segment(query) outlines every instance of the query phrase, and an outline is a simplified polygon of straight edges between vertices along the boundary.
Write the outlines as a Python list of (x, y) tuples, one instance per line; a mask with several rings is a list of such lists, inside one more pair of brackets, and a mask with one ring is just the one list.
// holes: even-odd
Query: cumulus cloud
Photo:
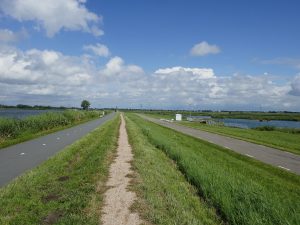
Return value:
[(77, 90), (82, 90), (89, 84), (92, 79), (90, 66), (85, 64), (82, 59), (70, 56), (66, 56), (59, 52), (46, 50), (40, 51), (42, 50), (33, 49), (24, 52), (13, 48), (7, 48), (5, 49), (1, 49), (0, 54), (0, 89), (5, 92), (3, 93), (12, 94), (20, 93), (18, 94), (49, 95), (71, 95), (79, 92)]
[(220, 48), (216, 45), (211, 45), (209, 44), (205, 41), (203, 41), (193, 46), (191, 50), (190, 49), (190, 54), (193, 56), (202, 56), (210, 54), (217, 54), (221, 52)]
[(11, 47), (0, 46), (0, 104), (15, 104), (22, 103), (27, 104), (74, 105), (79, 105), (81, 100), (87, 98), (97, 107), (139, 107), (142, 103), (144, 107), (159, 108), (175, 108), (193, 106), (198, 109), (249, 109), (254, 110), (262, 107), (269, 110), (300, 110), (299, 96), (300, 92), (300, 75), (296, 76), (291, 82), (282, 83), (277, 81), (275, 76), (267, 75), (243, 75), (221, 76), (216, 74), (212, 68), (199, 68), (179, 67), (159, 68), (152, 73), (146, 73), (140, 66), (126, 63), (120, 56), (112, 57), (103, 65), (97, 65), (90, 56), (69, 56), (57, 51), (33, 49), (24, 51)]
[(27, 32), (24, 28), (17, 32), (14, 32), (8, 29), (0, 29), (0, 42), (5, 43), (17, 42), (18, 41), (24, 38), (28, 37), (28, 33)]
[(94, 34), (96, 36), (103, 35), (103, 31), (98, 26), (101, 21), (101, 17), (89, 11), (85, 6), (86, 1), (80, 0), (45, 0), (41, 1), (31, 0), (2, 0), (0, 3), (0, 8), (3, 13), (4, 14), (13, 18), (21, 22), (26, 21), (34, 21), (45, 30), (48, 37), (52, 37), (61, 30), (82, 31)]
[(294, 79), (291, 84), (291, 91), (289, 93), (292, 95), (296, 96), (300, 96), (300, 74), (298, 75), (294, 78)]
[(116, 56), (116, 57), (111, 58), (106, 64), (104, 69), (100, 71), (100, 74), (111, 80), (112, 79), (119, 81), (121, 81), (128, 80), (126, 81), (134, 80), (138, 77), (145, 74), (142, 68), (136, 65), (126, 65), (121, 57)]
[(176, 75), (180, 74), (183, 76), (186, 74), (190, 74), (194, 76), (194, 78), (201, 78), (199, 79), (206, 78), (210, 78), (214, 77), (214, 73), (212, 69), (208, 68), (187, 68), (178, 66), (176, 67), (159, 69), (154, 72), (157, 74), (167, 74), (172, 75), (172, 74)]
[(85, 45), (83, 48), (84, 50), (93, 52), (95, 55), (103, 57), (108, 57), (110, 54), (110, 52), (107, 46), (106, 46), (102, 44), (98, 43), (95, 45)]

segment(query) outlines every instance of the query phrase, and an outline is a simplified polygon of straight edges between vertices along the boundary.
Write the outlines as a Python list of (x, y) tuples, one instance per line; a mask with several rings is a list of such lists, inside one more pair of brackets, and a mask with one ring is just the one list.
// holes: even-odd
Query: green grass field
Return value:
[(180, 113), (182, 114), (184, 118), (190, 115), (195, 116), (210, 116), (213, 118), (223, 118), (242, 119), (263, 120), (281, 120), (296, 121), (300, 121), (300, 113), (298, 112), (250, 112), (244, 111), (222, 112), (199, 112), (195, 111), (171, 110), (130, 110), (137, 113), (141, 113), (159, 115), (161, 116), (172, 117), (174, 118), (176, 113)]
[[(229, 127), (224, 126), (220, 125), (210, 125), (202, 124), (197, 122), (193, 122), (181, 121), (183, 122), (178, 122), (178, 124), (206, 131), (223, 135), (255, 143), (271, 147), (297, 154), (300, 154), (300, 135), (299, 130), (291, 129), (281, 129), (279, 128), (272, 130), (246, 129)], [(151, 114), (144, 114), (150, 116), (154, 118), (160, 119), (161, 118), (165, 119), (169, 119), (173, 118), (169, 115)]]
[(62, 112), (49, 112), (38, 115), (32, 116), (22, 119), (0, 118), (0, 148), (15, 144), (31, 139), (76, 125), (98, 118), (103, 113), (98, 111), (82, 111), (66, 110)]
[(16, 179), (6, 186), (0, 189), (0, 224), (6, 225), (11, 224), (68, 224), (72, 225), (77, 224), (99, 224), (100, 213), (102, 201), (102, 194), (105, 190), (105, 184), (108, 173), (108, 167), (112, 160), (117, 144), (118, 131), (120, 120), (117, 116), (112, 120), (107, 122), (102, 126), (89, 133), (84, 137), (49, 159), (36, 168), (28, 172)]
[[(154, 223), (163, 224), (159, 218), (172, 217), (176, 214), (177, 204), (172, 205), (172, 199), (177, 200), (185, 195), (179, 191), (179, 197), (172, 194), (178, 191), (171, 184), (168, 170), (159, 164), (173, 164), (160, 153), (155, 153), (156, 148), (165, 153), (174, 163), (173, 169), (178, 168), (182, 173), (187, 181), (192, 184), (200, 198), (204, 199), (205, 203), (200, 205), (209, 211), (206, 206), (214, 208), (218, 215), (225, 223), (238, 225), (243, 224), (253, 225), (258, 224), (300, 224), (300, 180), (299, 176), (265, 164), (210, 143), (197, 139), (188, 136), (144, 120), (136, 115), (131, 114), (127, 116), (132, 121), (129, 127), (132, 142), (136, 156), (135, 169), (140, 173), (135, 186), (141, 198), (146, 202), (145, 215)], [(157, 176), (159, 181), (147, 180), (145, 168), (151, 166), (150, 173), (155, 173), (153, 177)], [(167, 207), (158, 219), (152, 213), (152, 208), (160, 210), (158, 205), (162, 208)], [(158, 185), (158, 194), (152, 194), (155, 185)], [(150, 157), (148, 161), (138, 161), (144, 157)], [(204, 213), (204, 219), (213, 218)], [(136, 126), (135, 134), (130, 126)], [(135, 144), (133, 140), (145, 140)], [(176, 184), (177, 178), (172, 178)], [(151, 187), (150, 181), (155, 182)], [(185, 218), (192, 219), (192, 215)], [(138, 149), (144, 147), (143, 151)], [(184, 224), (194, 224), (187, 222)], [(169, 181), (164, 182), (165, 178)]]
[(133, 167), (136, 172), (134, 178), (132, 185), (132, 189), (136, 192), (139, 198), (133, 208), (141, 214), (144, 220), (156, 224), (164, 225), (185, 224), (191, 225), (206, 224), (223, 224), (216, 214), (215, 209), (207, 204), (197, 195), (197, 191), (184, 177), (173, 162), (160, 150), (156, 148), (151, 144), (146, 136), (142, 135), (142, 131), (140, 127), (126, 116), (126, 125), (130, 143), (133, 149), (134, 155)]
[(296, 154), (300, 154), (300, 133), (292, 133), (284, 132), (277, 130), (268, 131), (251, 129), (246, 129), (236, 128), (221, 126), (208, 125), (195, 122), (180, 122), (179, 124), (190, 127), (210, 132), (219, 134), (236, 138), (263, 145), (291, 152)]

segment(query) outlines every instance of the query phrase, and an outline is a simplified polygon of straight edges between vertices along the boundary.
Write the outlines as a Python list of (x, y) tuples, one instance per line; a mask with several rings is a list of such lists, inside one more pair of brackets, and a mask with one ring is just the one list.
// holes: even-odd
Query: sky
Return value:
[(174, 0), (153, 0), (149, 1), (133, 0), (0, 0), (0, 104), (14, 105), (18, 104), (64, 106), (79, 106), (83, 99), (89, 100), (92, 107), (102, 107), (172, 109), (253, 110), (300, 111), (300, 1), (296, 0), (230, 0), (226, 1)]

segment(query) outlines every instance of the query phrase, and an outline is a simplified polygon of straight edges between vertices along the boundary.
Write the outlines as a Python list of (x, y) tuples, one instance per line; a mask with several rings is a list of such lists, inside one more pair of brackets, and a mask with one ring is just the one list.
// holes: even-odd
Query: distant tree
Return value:
[(87, 110), (89, 108), (90, 104), (90, 102), (86, 100), (83, 100), (81, 103), (81, 107), (85, 110)]

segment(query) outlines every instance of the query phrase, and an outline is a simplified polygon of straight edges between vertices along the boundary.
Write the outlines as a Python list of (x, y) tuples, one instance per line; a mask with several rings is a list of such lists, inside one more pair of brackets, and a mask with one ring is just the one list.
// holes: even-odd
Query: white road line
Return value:
[(21, 155), (25, 155), (25, 153), (23, 152), (21, 153), (19, 154)]
[(44, 143), (41, 145), (46, 146), (46, 144)]
[(288, 171), (290, 171), (290, 169), (282, 166), (277, 166), (280, 168), (284, 169)]
[(55, 138), (58, 140), (60, 140), (60, 137)]
[(249, 157), (254, 158), (254, 156), (248, 154), (244, 154)]
[(229, 147), (225, 146), (223, 146), (227, 149), (231, 149)]

